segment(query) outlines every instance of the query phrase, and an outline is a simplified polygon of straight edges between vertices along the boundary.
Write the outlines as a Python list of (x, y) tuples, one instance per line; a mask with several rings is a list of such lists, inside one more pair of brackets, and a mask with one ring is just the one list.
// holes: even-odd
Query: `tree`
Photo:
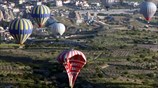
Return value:
[(47, 6), (50, 7), (51, 7), (51, 3), (47, 3)]
[(26, 86), (24, 84), (20, 83), (18, 83), (18, 87), (21, 88), (26, 88)]
[(99, 73), (98, 74), (97, 73), (98, 77), (103, 78), (103, 74)]
[(146, 55), (142, 54), (141, 53), (140, 58), (145, 58), (145, 56)]
[(129, 57), (128, 56), (126, 60), (128, 61), (131, 61), (131, 58)]
[(124, 0), (119, 0), (120, 4), (123, 5)]

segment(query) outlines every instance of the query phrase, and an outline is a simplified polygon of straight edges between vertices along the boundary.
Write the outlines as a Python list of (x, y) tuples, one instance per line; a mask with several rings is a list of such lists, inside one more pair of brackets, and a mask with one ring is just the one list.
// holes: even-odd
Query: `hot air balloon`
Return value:
[(33, 26), (30, 20), (26, 19), (16, 19), (12, 21), (11, 22), (9, 26), (9, 31), (12, 36), (17, 42), (18, 44), (23, 45), (23, 44), (32, 33), (33, 27)]
[(57, 59), (58, 61), (59, 62), (63, 64), (67, 72), (67, 73), (69, 80), (69, 84), (71, 88), (73, 88), (74, 85), (77, 77), (80, 71), (86, 63), (87, 61), (85, 56), (81, 51), (75, 50), (68, 50), (64, 51), (60, 54), (59, 55)]
[(48, 7), (44, 5), (38, 5), (34, 7), (33, 6), (31, 13), (31, 15), (41, 29), (42, 26), (44, 26), (45, 22), (49, 19), (50, 15), (50, 11), (49, 7)]
[(60, 23), (55, 23), (51, 25), (51, 29), (54, 35), (55, 34), (59, 34), (61, 37), (65, 31), (65, 27), (64, 24)]
[(114, 5), (115, 0), (101, 0), (101, 1), (107, 10), (112, 6), (113, 3)]
[(155, 4), (152, 2), (146, 0), (146, 1), (143, 2), (140, 7), (140, 13), (143, 14), (143, 15), (148, 22), (149, 22), (156, 12), (157, 8)]

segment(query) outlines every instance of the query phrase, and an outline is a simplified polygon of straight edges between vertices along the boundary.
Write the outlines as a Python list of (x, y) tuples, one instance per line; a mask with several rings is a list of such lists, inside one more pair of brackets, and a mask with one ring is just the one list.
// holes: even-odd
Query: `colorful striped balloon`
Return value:
[(50, 16), (50, 11), (49, 7), (48, 7), (44, 5), (38, 5), (34, 7), (33, 6), (31, 13), (31, 15), (36, 22), (39, 26), (41, 28), (46, 22), (49, 18)]
[(12, 21), (9, 26), (9, 31), (10, 33), (17, 42), (17, 43), (22, 45), (32, 33), (33, 27), (33, 26), (30, 20), (26, 19), (16, 19)]
[(69, 80), (69, 84), (71, 88), (73, 88), (75, 82), (78, 75), (80, 71), (86, 63), (87, 61), (85, 56), (81, 51), (75, 50), (67, 50), (65, 51), (64, 51), (59, 55), (57, 59), (58, 61), (59, 62), (63, 64), (64, 65), (68, 75)]

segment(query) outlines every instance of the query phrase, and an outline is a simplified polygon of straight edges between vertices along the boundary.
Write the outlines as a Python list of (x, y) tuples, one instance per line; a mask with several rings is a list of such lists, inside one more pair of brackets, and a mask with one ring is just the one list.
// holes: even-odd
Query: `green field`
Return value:
[[(37, 39), (30, 41), (26, 41), (24, 46), (21, 47), (13, 41), (8, 42), (4, 42), (0, 44), (0, 88), (3, 88), (8, 85), (12, 85), (15, 88), (69, 88), (68, 77), (65, 70), (64, 66), (56, 60), (59, 54), (64, 50), (74, 49), (82, 51), (85, 55), (87, 59), (87, 64), (83, 68), (77, 78), (74, 88), (158, 88), (158, 37), (157, 20), (153, 19), (150, 23), (148, 28), (146, 27), (147, 23), (144, 19), (139, 19), (140, 14), (125, 15), (118, 14), (120, 15), (110, 15), (115, 19), (110, 21), (108, 19), (100, 20), (106, 24), (93, 23), (90, 25), (83, 23), (79, 25), (75, 25), (77, 24), (71, 20), (66, 18), (56, 17), (56, 19), (65, 24), (67, 28), (64, 36), (69, 36), (66, 38), (54, 38), (51, 33), (47, 36), (39, 36), (31, 35)], [(139, 0), (128, 0), (131, 1), (141, 1)], [(46, 29), (50, 32), (50, 28)], [(49, 39), (50, 35), (52, 38)], [(156, 14), (155, 18), (158, 16)]]

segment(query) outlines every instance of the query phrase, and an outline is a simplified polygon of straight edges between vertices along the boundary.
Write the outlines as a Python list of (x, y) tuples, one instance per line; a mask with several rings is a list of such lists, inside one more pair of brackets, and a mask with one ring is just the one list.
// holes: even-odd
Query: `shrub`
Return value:
[(103, 74), (99, 73), (98, 74), (97, 73), (98, 77), (103, 78)]
[(138, 57), (142, 58), (145, 58), (145, 55), (142, 54)]

